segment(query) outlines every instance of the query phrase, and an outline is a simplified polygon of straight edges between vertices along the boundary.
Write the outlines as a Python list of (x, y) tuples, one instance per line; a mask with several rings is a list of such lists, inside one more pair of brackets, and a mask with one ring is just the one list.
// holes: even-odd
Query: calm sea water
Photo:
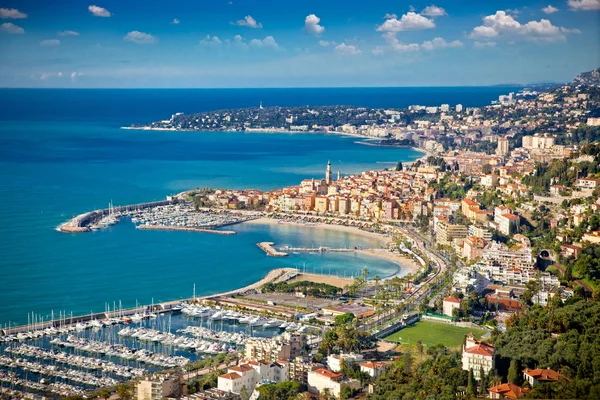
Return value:
[(161, 119), (175, 112), (188, 112), (262, 104), (350, 104), (371, 106), (400, 107), (415, 103), (482, 105), (513, 88), (400, 88), (393, 89), (189, 90), (0, 90), (0, 324), (27, 321), (27, 313), (46, 315), (63, 310), (76, 314), (105, 310), (105, 304), (121, 300), (124, 306), (190, 297), (195, 283), (197, 294), (207, 294), (239, 287), (257, 281), (271, 268), (294, 266), (312, 271), (350, 276), (365, 267), (383, 276), (397, 273), (397, 266), (387, 261), (361, 256), (338, 254), (296, 255), (283, 259), (266, 257), (254, 244), (267, 240), (293, 245), (378, 246), (374, 240), (341, 232), (321, 232), (300, 227), (237, 225), (238, 235), (221, 236), (179, 232), (137, 231), (126, 221), (107, 230), (79, 235), (61, 234), (54, 228), (74, 214), (105, 206), (111, 201), (116, 205), (164, 198), (169, 194), (196, 187), (221, 187), (271, 189), (297, 183), (302, 179), (322, 176), (328, 159), (335, 169), (347, 173), (392, 166), (398, 161), (410, 161), (421, 155), (413, 150), (370, 147), (354, 144), (355, 139), (321, 134), (275, 134), (144, 132), (121, 130), (120, 126)]

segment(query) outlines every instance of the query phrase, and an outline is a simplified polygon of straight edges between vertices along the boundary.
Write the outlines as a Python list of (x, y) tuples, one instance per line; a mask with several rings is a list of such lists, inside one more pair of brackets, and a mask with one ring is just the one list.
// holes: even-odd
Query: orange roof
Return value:
[(451, 296), (446, 298), (442, 301), (446, 302), (459, 303), (460, 305), (461, 301), (461, 300), (455, 297)]
[(343, 374), (330, 371), (324, 368), (320, 368), (316, 370), (312, 372), (314, 372), (327, 378), (332, 379), (343, 377)]
[(219, 378), (234, 380), (236, 379), (240, 379), (242, 378), (239, 374), (235, 373), (228, 373), (226, 374), (220, 375)]
[(367, 361), (360, 364), (361, 367), (363, 367), (375, 370), (378, 369), (382, 369), (384, 366), (384, 364), (380, 362)]
[(520, 218), (516, 215), (512, 214), (502, 214), (502, 217), (504, 217), (511, 220), (517, 220)]
[(529, 389), (523, 388), (511, 383), (505, 383), (489, 388), (488, 391), (492, 393), (497, 393), (502, 395), (503, 397), (511, 399), (517, 399), (523, 395), (529, 392)]
[(551, 369), (537, 369), (531, 370), (526, 368), (523, 372), (527, 375), (532, 377), (536, 380), (541, 381), (548, 381), (552, 382), (557, 381), (561, 378), (561, 375), (557, 372)]
[(240, 364), (242, 365), (230, 367), (229, 370), (232, 370), (240, 372), (246, 372), (252, 370), (252, 369), (253, 368), (246, 364)]
[(464, 351), (471, 354), (476, 354), (486, 356), (493, 357), (495, 349), (496, 348), (492, 345), (488, 343), (475, 341), (474, 340), (472, 341), (476, 343), (475, 344), (469, 347), (465, 347)]
[(476, 206), (480, 205), (476, 202), (470, 199), (464, 199), (463, 202), (465, 202), (467, 205), (472, 206)]

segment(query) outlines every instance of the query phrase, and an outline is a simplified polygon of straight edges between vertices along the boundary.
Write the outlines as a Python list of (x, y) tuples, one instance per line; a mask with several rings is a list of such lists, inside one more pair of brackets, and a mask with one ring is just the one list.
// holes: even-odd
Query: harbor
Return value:
[(100, 230), (117, 224), (124, 218), (129, 219), (138, 229), (153, 230), (190, 231), (227, 235), (234, 235), (234, 231), (218, 229), (223, 227), (240, 223), (262, 217), (264, 213), (258, 212), (237, 212), (233, 210), (224, 210), (196, 209), (191, 203), (184, 200), (185, 196), (181, 194), (176, 196), (168, 196), (166, 200), (114, 207), (110, 202), (108, 208), (96, 210), (75, 216), (70, 220), (60, 225), (57, 230), (67, 233), (80, 233)]

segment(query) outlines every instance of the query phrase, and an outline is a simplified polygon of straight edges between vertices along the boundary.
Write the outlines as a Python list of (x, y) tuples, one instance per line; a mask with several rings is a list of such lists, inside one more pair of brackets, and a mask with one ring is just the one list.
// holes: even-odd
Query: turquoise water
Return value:
[(105, 310), (105, 304), (121, 301), (124, 306), (190, 297), (195, 283), (197, 294), (208, 294), (241, 287), (260, 279), (272, 268), (294, 266), (312, 271), (350, 276), (365, 267), (382, 276), (397, 273), (398, 265), (376, 258), (345, 254), (295, 255), (285, 258), (268, 258), (255, 244), (267, 240), (289, 245), (376, 246), (372, 239), (346, 233), (285, 226), (238, 225), (238, 235), (222, 236), (184, 232), (136, 231), (130, 223), (123, 223), (104, 231), (75, 235), (59, 233), (54, 228), (75, 214), (106, 206), (111, 201), (117, 205), (153, 200), (194, 187), (253, 188), (266, 190), (299, 183), (303, 179), (323, 176), (327, 160), (344, 174), (395, 166), (396, 162), (413, 160), (422, 154), (410, 149), (382, 148), (356, 145), (353, 138), (317, 134), (201, 133), (136, 131), (120, 130), (120, 126), (163, 119), (178, 111), (188, 112), (257, 105), (262, 99), (265, 105), (342, 104), (390, 107), (401, 107), (415, 103), (427, 105), (445, 103), (475, 106), (486, 104), (509, 88), (380, 88), (372, 89), (191, 90), (0, 90), (0, 316), (0, 325), (10, 322), (27, 323), (27, 313), (50, 315), (51, 310), (78, 313)]
[(196, 187), (224, 187), (270, 189), (296, 183), (305, 178), (322, 176), (328, 159), (345, 173), (392, 166), (399, 160), (412, 160), (421, 154), (409, 149), (390, 149), (360, 146), (351, 138), (309, 134), (182, 133), (129, 131), (98, 123), (20, 122), (0, 126), (1, 145), (9, 152), (4, 152), (0, 170), (2, 205), (0, 209), (1, 240), (0, 245), (0, 300), (4, 306), (0, 314), (0, 323), (11, 321), (25, 322), (29, 311), (44, 315), (63, 310), (77, 314), (105, 310), (105, 304), (121, 300), (124, 306), (169, 300), (191, 296), (194, 282), (198, 294), (208, 294), (244, 286), (262, 278), (271, 268), (295, 266), (315, 271), (349, 276), (365, 267), (382, 276), (397, 273), (397, 266), (387, 261), (369, 257), (338, 254), (299, 254), (284, 259), (267, 257), (256, 246), (256, 242), (268, 240), (292, 245), (377, 246), (371, 239), (339, 232), (319, 232), (311, 228), (271, 226), (238, 226), (239, 235), (223, 236), (181, 232), (136, 231), (130, 223), (122, 223), (108, 230), (79, 235), (68, 235), (55, 231), (56, 226), (74, 214), (105, 206), (112, 200), (115, 205), (163, 198), (169, 194)]

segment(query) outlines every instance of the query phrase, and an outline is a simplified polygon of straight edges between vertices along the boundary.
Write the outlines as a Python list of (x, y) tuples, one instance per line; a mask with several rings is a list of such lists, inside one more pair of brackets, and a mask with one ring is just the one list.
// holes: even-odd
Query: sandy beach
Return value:
[[(283, 225), (287, 224), (299, 226), (311, 229), (321, 229), (335, 231), (347, 232), (379, 240), (383, 247), (387, 246), (393, 239), (389, 236), (362, 230), (356, 227), (345, 226), (341, 225), (317, 224), (305, 224), (296, 222), (284, 221), (265, 217), (244, 222), (242, 223), (247, 224), (278, 225)], [(401, 270), (396, 274), (385, 279), (388, 279), (398, 275), (405, 275), (404, 271), (408, 269), (411, 273), (419, 270), (419, 265), (413, 260), (398, 253), (391, 252), (383, 248), (382, 249), (366, 250), (356, 250), (356, 252), (364, 255), (381, 258), (395, 263), (401, 267)]]

